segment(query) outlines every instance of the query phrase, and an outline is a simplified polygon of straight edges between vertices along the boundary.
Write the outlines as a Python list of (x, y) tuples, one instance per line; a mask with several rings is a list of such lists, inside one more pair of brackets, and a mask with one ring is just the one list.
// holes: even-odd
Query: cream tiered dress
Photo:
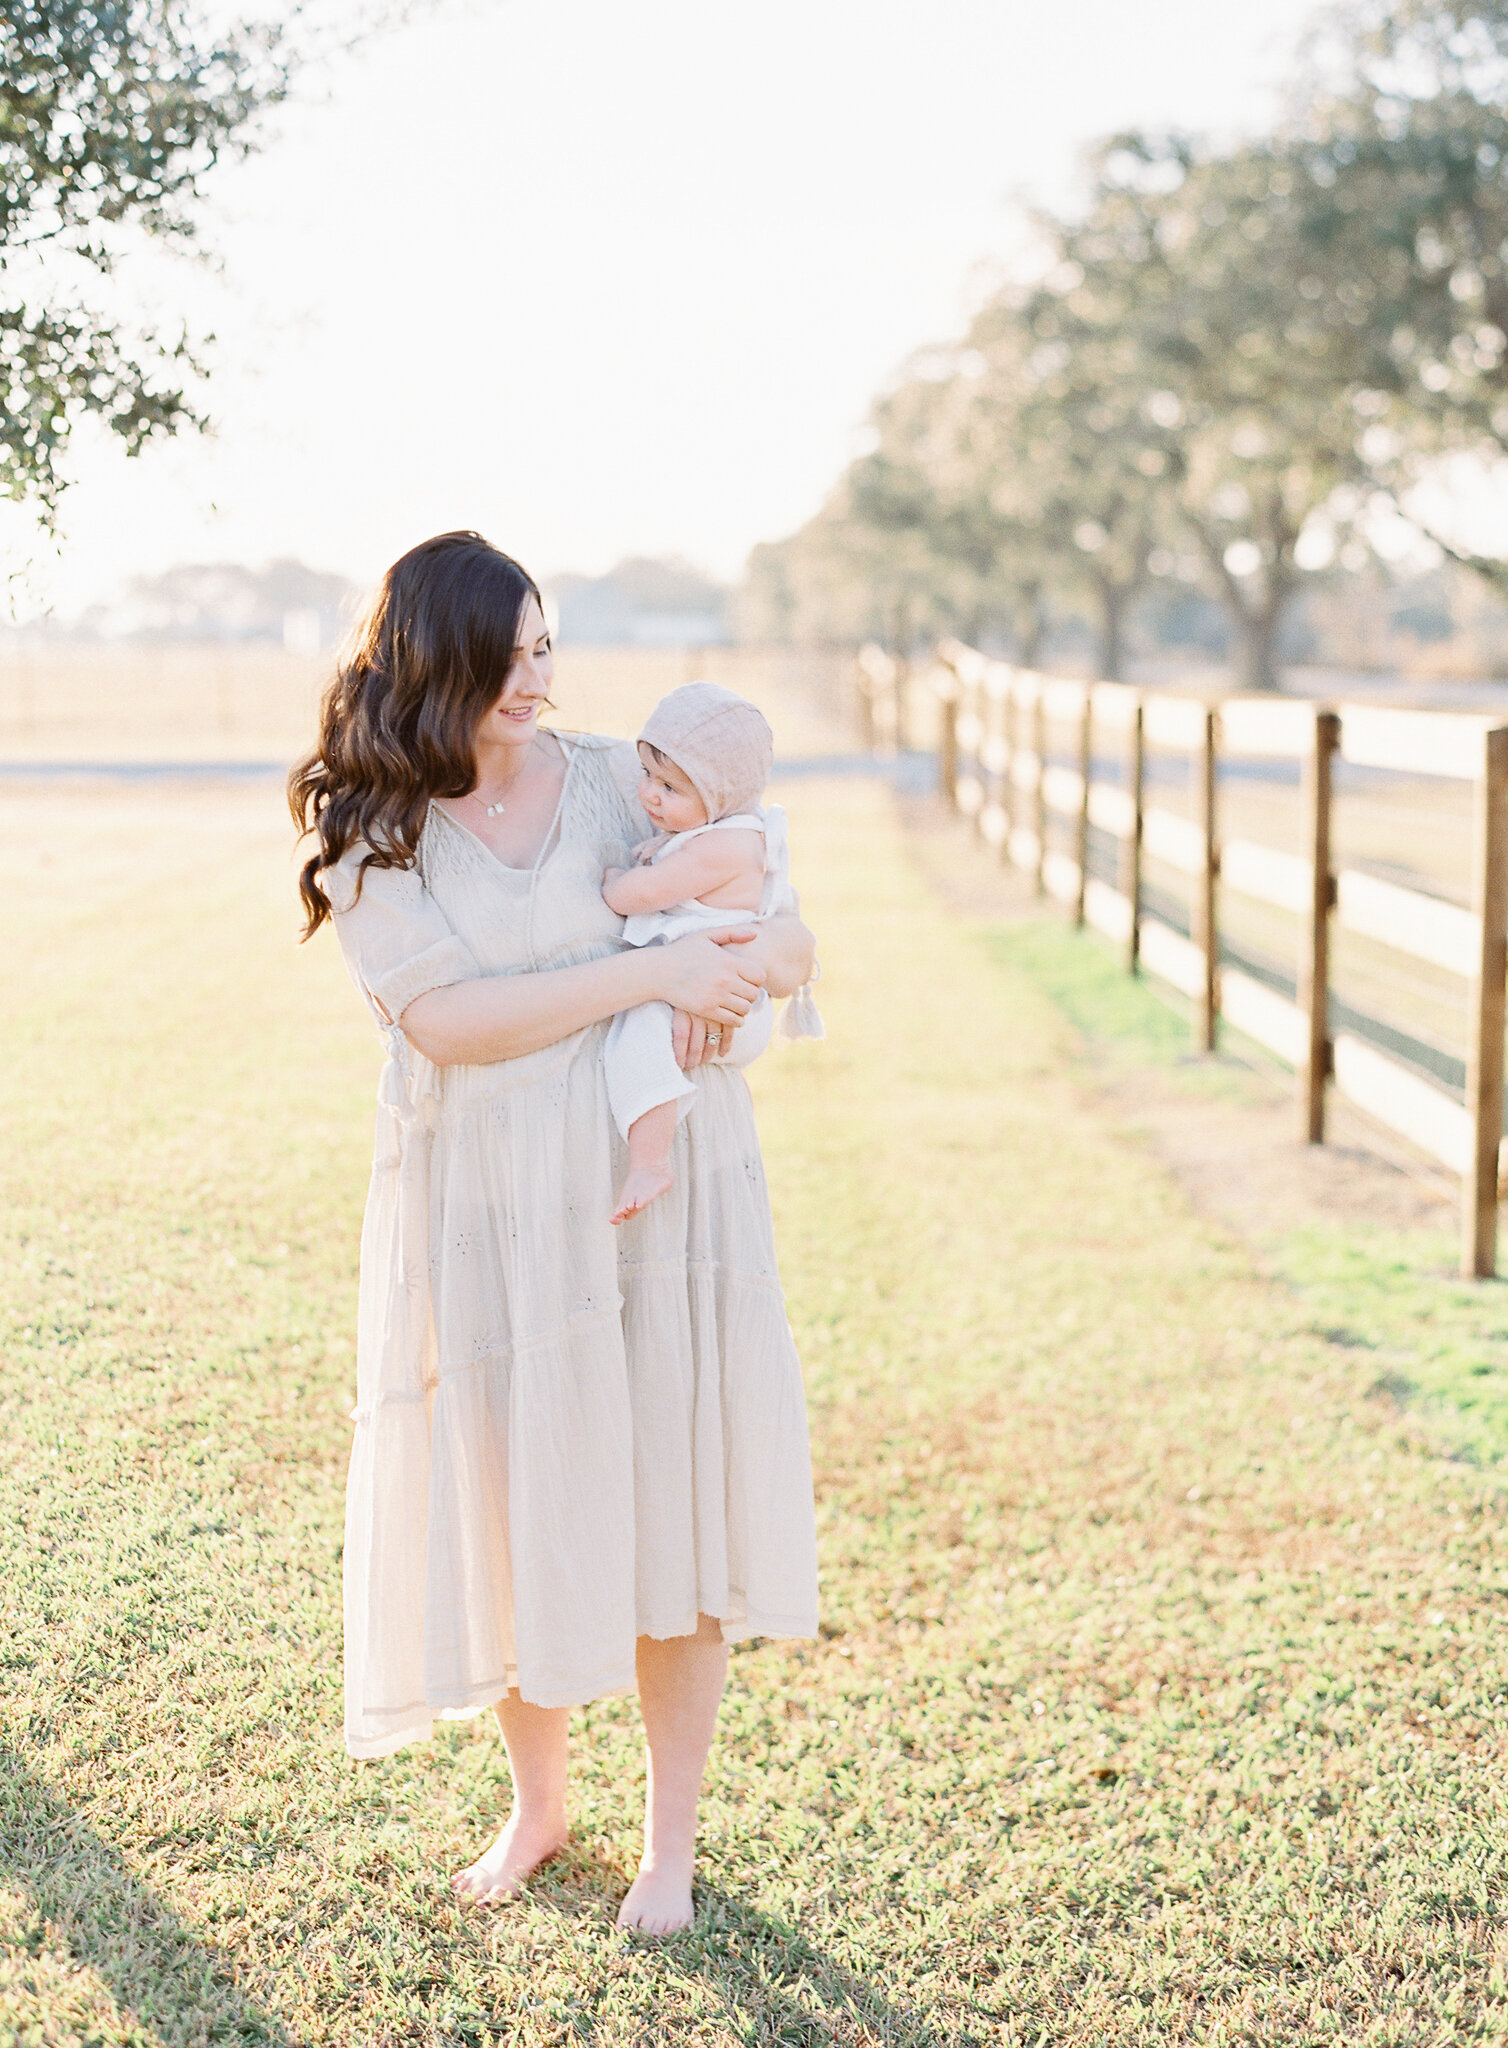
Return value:
[(559, 734), (567, 763), (555, 821), (533, 868), (511, 869), (443, 809), (431, 807), (413, 870), (369, 869), (356, 896), (356, 851), (324, 875), (345, 960), (386, 1037), (373, 1172), (362, 1239), (355, 1432), (345, 1528), (346, 1742), (353, 1756), (379, 1756), (430, 1734), (433, 1717), (476, 1713), (513, 1687), (538, 1706), (574, 1705), (635, 1684), (635, 1637), (691, 1634), (701, 1612), (720, 1618), (725, 1638), (816, 1634), (815, 1539), (804, 1393), (779, 1287), (761, 1154), (743, 1075), (720, 1064), (698, 1070), (696, 1106), (679, 1127), (674, 1188), (616, 1231), (607, 1221), (625, 1157), (606, 1102), (602, 1023), (529, 1055), (489, 1065), (436, 1068), (411, 1049), (394, 1021), (420, 993), (466, 979), (547, 969), (605, 957), (620, 948), (621, 920), (602, 903), (601, 878), (645, 834), (631, 744)]

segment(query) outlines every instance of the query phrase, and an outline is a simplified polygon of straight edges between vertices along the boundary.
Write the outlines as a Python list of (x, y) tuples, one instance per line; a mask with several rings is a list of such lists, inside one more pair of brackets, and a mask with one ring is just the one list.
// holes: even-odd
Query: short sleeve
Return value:
[(320, 877), (334, 909), (334, 923), (347, 968), (357, 985), (389, 1021), (396, 1023), (410, 1003), (430, 990), (481, 977), (481, 971), (469, 949), (450, 926), (416, 869), (367, 867), (358, 894), (355, 879), (361, 856), (354, 852)]

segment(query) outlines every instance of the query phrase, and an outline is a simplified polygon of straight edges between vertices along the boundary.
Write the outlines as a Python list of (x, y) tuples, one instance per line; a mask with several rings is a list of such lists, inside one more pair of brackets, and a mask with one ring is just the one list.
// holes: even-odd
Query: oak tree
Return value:
[(188, 245), (196, 238), (206, 180), (217, 164), (256, 145), (262, 116), (285, 97), (307, 17), (295, 7), (275, 21), (225, 26), (180, 0), (0, 0), (0, 493), (29, 502), (51, 523), (65, 479), (61, 461), (72, 431), (92, 415), (134, 454), (150, 439), (197, 421), (192, 395), (203, 345), (177, 319), (127, 316), (121, 284), (134, 260), (154, 244)]

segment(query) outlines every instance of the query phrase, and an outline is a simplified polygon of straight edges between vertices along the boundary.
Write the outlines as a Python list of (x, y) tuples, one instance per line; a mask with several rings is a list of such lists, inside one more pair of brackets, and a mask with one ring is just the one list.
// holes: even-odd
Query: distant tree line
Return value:
[(928, 350), (873, 408), (869, 449), (851, 464), (821, 512), (795, 535), (754, 551), (745, 596), (747, 628), (777, 638), (881, 638), (902, 647), (940, 629), (1008, 646), (1027, 664), (1037, 659), (1051, 607), (1067, 602), (1093, 610), (1101, 674), (1121, 674), (1128, 612), (1158, 582), (1200, 587), (1224, 608), (1248, 687), (1275, 688), (1280, 624), (1304, 578), (1336, 561), (1364, 567), (1384, 530), (1402, 520), (1507, 594), (1508, 562), (1477, 551), (1449, 519), (1452, 462), (1493, 465), (1508, 453), (1508, 0), (1358, 2), (1317, 27), (1277, 134), (1225, 149), (1180, 136), (1122, 133), (1096, 149), (1088, 204), (1075, 217), (1039, 219), (1047, 253), (1038, 282), (996, 291), (957, 344)]
[(563, 573), (546, 578), (544, 589), (556, 607), (559, 637), (564, 644), (710, 645), (728, 640), (727, 588), (681, 557), (628, 557), (600, 577)]
[(87, 609), (72, 629), (57, 636), (144, 642), (280, 642), (308, 654), (333, 644), (358, 610), (361, 594), (341, 576), (313, 568), (295, 559), (285, 557), (258, 568), (231, 562), (179, 565), (160, 574), (131, 578), (119, 599)]

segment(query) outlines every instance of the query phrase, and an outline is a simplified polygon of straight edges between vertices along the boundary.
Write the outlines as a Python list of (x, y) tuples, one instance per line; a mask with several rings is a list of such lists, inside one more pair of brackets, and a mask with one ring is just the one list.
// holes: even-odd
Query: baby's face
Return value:
[(674, 763), (652, 754), (642, 742), (639, 751), (643, 772), (639, 792), (641, 806), (658, 829), (669, 835), (689, 830), (707, 823), (707, 811), (689, 779)]

